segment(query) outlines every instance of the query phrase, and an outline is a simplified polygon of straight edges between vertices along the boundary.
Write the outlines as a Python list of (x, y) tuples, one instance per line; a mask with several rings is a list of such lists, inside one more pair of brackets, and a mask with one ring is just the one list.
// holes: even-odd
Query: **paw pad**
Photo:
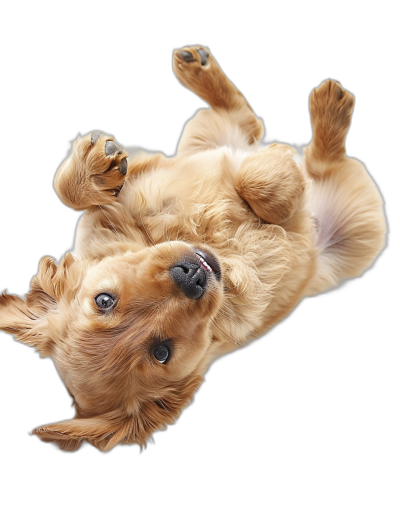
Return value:
[[(106, 167), (105, 173), (116, 169), (119, 172), (120, 176), (125, 177), (128, 170), (128, 161), (127, 154), (124, 150), (124, 148), (109, 135), (101, 131), (94, 130), (90, 136), (90, 145), (92, 150), (97, 153), (98, 160), (104, 163)], [(110, 156), (110, 159), (106, 158)], [(119, 189), (117, 191), (119, 194)]]
[(209, 55), (208, 51), (202, 48), (200, 48), (197, 50), (201, 59), (201, 65), (204, 66), (207, 64), (207, 60), (209, 56)]
[(91, 143), (92, 145), (101, 137), (103, 133), (100, 131), (94, 131), (91, 135)]
[(117, 153), (120, 155), (122, 154), (123, 148), (117, 142), (110, 140), (108, 140), (105, 145), (105, 151), (106, 155), (113, 155), (113, 154)]
[(190, 52), (185, 51), (181, 51), (183, 52), (180, 52), (181, 57), (187, 62), (194, 62), (195, 60), (193, 56)]
[(120, 167), (120, 171), (123, 176), (125, 176), (127, 172), (128, 166), (127, 158), (124, 158), (121, 162)]
[[(182, 50), (178, 52), (178, 53), (183, 60), (188, 63), (198, 62), (198, 59), (190, 52), (186, 50)], [(195, 49), (198, 55), (200, 60), (201, 66), (205, 66), (208, 62), (209, 52), (203, 48), (197, 48)]]

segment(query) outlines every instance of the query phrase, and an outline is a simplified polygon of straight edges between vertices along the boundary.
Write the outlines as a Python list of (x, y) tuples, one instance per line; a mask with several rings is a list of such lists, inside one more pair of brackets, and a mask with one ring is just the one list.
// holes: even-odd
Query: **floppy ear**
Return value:
[(49, 257), (42, 258), (39, 265), (38, 274), (32, 279), (30, 291), (24, 300), (16, 296), (3, 293), (0, 297), (0, 330), (13, 334), (20, 341), (35, 346), (44, 352), (49, 345), (49, 339), (46, 332), (47, 328), (47, 321), (46, 316), (49, 311), (56, 308), (57, 301), (65, 286), (66, 271), (74, 260), (71, 254), (67, 253), (58, 267), (53, 259)]
[(106, 446), (112, 447), (120, 441), (123, 435), (125, 422), (123, 417), (117, 413), (111, 413), (111, 414), (89, 418), (79, 418), (39, 427), (33, 430), (32, 434), (39, 436), (42, 441), (47, 442), (56, 442), (62, 450), (71, 451), (77, 450), (83, 440), (87, 440), (91, 443), (103, 450), (110, 449)]
[(43, 442), (56, 442), (62, 450), (72, 451), (77, 450), (84, 439), (102, 451), (109, 450), (119, 443), (125, 444), (138, 443), (142, 448), (155, 430), (164, 429), (176, 420), (182, 410), (192, 399), (195, 391), (203, 380), (202, 376), (190, 375), (181, 381), (169, 385), (163, 392), (162, 399), (151, 400), (141, 403), (137, 413), (129, 415), (121, 411), (116, 411), (102, 415), (89, 418), (78, 418), (36, 428), (32, 433), (39, 436)]

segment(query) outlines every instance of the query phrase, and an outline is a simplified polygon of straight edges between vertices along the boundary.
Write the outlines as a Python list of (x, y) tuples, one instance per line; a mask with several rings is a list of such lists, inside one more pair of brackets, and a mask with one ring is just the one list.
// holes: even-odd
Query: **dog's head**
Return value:
[(168, 242), (135, 252), (130, 251), (97, 260), (80, 260), (68, 253), (58, 266), (48, 256), (42, 259), (25, 300), (4, 293), (0, 298), (0, 328), (15, 335), (18, 340), (34, 346), (45, 356), (51, 356), (63, 381), (74, 400), (77, 414), (75, 419), (37, 428), (34, 432), (46, 441), (56, 441), (62, 448), (73, 450), (85, 439), (104, 451), (121, 442), (135, 442), (143, 445), (154, 430), (162, 428), (175, 420), (184, 406), (190, 401), (201, 382), (204, 359), (212, 341), (212, 322), (222, 302), (221, 270), (218, 261), (210, 249), (193, 247), (181, 242)]

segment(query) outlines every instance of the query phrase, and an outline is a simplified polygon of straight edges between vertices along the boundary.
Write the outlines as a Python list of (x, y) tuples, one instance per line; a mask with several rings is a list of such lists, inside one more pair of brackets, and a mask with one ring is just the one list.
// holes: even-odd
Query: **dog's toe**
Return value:
[(209, 52), (204, 48), (197, 46), (179, 50), (176, 51), (176, 58), (183, 60), (187, 63), (196, 63), (202, 66), (206, 66), (208, 64)]
[(107, 156), (116, 154), (117, 152), (120, 156), (122, 154), (123, 148), (116, 142), (112, 140), (108, 140), (105, 145), (105, 152)]
[(195, 59), (191, 53), (187, 51), (180, 51), (182, 52), (178, 52), (184, 61), (188, 62), (194, 62), (195, 60)]
[(93, 131), (91, 135), (91, 143), (92, 145), (101, 137), (103, 133), (100, 131)]
[(202, 48), (198, 48), (198, 50), (197, 50), (201, 60), (201, 65), (204, 66), (206, 65), (208, 61), (209, 53), (208, 51)]
[(127, 172), (128, 166), (127, 158), (124, 158), (121, 162), (120, 167), (120, 171), (123, 176), (125, 176)]

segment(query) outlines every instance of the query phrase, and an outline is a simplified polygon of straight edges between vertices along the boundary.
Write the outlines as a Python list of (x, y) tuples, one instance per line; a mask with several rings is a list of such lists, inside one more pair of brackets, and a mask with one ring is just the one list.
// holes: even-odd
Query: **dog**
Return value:
[(309, 103), (313, 132), (311, 143), (304, 150), (304, 156), (286, 144), (262, 145), (263, 127), (244, 97), (226, 77), (207, 47), (191, 45), (173, 52), (173, 69), (178, 80), (208, 103), (210, 107), (200, 111), (186, 124), (175, 157), (142, 152), (131, 157), (111, 135), (95, 131), (74, 141), (72, 154), (62, 163), (55, 176), (54, 188), (63, 202), (74, 209), (87, 211), (79, 221), (74, 252), (67, 253), (58, 265), (49, 257), (42, 258), (25, 300), (5, 293), (0, 296), (0, 329), (37, 348), (41, 355), (51, 357), (75, 404), (76, 418), (43, 426), (32, 431), (44, 441), (57, 443), (63, 450), (76, 450), (84, 440), (105, 451), (120, 443), (137, 443), (143, 447), (154, 432), (174, 422), (200, 385), (206, 370), (214, 359), (263, 334), (292, 311), (302, 298), (322, 292), (345, 280), (360, 275), (375, 259), (385, 243), (386, 228), (381, 196), (362, 163), (345, 155), (345, 139), (350, 123), (355, 98), (337, 82), (328, 79), (312, 92)]

